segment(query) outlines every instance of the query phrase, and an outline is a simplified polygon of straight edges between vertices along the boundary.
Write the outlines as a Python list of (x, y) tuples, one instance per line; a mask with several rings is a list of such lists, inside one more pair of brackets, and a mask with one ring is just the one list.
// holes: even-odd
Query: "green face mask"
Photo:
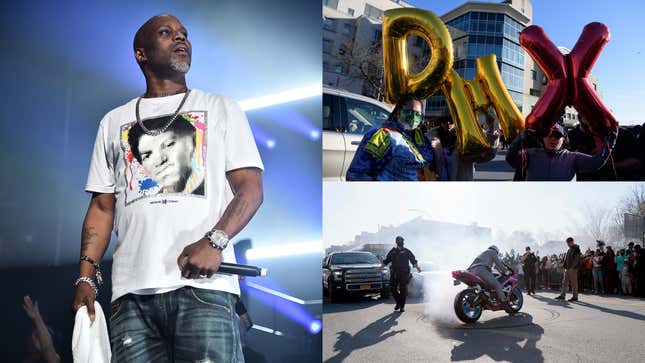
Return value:
[(401, 113), (401, 118), (405, 129), (410, 130), (415, 129), (421, 124), (423, 116), (421, 112), (419, 112), (412, 110), (403, 110)]

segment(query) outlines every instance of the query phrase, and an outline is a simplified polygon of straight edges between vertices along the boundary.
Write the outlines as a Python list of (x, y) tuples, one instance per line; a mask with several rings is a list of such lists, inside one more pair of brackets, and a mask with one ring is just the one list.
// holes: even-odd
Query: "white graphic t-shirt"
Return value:
[[(85, 190), (89, 192), (114, 193), (116, 199), (114, 229), (117, 239), (112, 268), (112, 301), (128, 293), (150, 294), (163, 292), (186, 286), (225, 291), (239, 295), (239, 285), (235, 276), (215, 274), (210, 278), (192, 279), (183, 278), (177, 265), (177, 258), (184, 247), (201, 239), (217, 222), (233, 197), (225, 172), (241, 168), (252, 167), (264, 169), (248, 122), (244, 113), (234, 100), (192, 89), (176, 120), (162, 133), (156, 136), (148, 135), (136, 121), (135, 111), (136, 99), (112, 110), (100, 122)], [(143, 125), (150, 130), (156, 130), (166, 126), (185, 94), (142, 99), (140, 103), (140, 115)], [(235, 262), (234, 250), (230, 247), (223, 251), (223, 262)]]

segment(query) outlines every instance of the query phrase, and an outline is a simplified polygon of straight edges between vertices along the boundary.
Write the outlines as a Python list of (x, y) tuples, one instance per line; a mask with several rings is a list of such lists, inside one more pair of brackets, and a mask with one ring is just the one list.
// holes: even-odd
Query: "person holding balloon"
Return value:
[(365, 134), (357, 150), (346, 174), (346, 181), (428, 181), (437, 179), (433, 161), (434, 157), (431, 144), (429, 140), (419, 127), (423, 119), (422, 102), (413, 96), (403, 96), (397, 103), (394, 109), (386, 121), (377, 128), (372, 129)]
[(586, 173), (598, 170), (607, 162), (616, 139), (615, 134), (610, 133), (605, 139), (597, 152), (592, 155), (579, 152), (573, 152), (564, 148), (565, 132), (561, 124), (555, 123), (546, 137), (542, 138), (542, 147), (525, 148), (529, 137), (527, 132), (522, 132), (511, 145), (505, 160), (523, 176), (523, 180), (532, 181), (571, 181), (577, 173)]

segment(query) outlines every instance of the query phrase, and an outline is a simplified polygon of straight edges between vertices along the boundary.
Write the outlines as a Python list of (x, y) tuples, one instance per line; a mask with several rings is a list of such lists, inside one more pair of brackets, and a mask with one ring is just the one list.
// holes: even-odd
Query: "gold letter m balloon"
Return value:
[(477, 72), (474, 81), (463, 80), (453, 69), (441, 88), (447, 101), (451, 115), (455, 123), (459, 152), (464, 158), (475, 161), (479, 160), (490, 150), (491, 146), (484, 134), (477, 118), (476, 111), (487, 112), (488, 108), (492, 107), (499, 121), (503, 134), (507, 140), (512, 140), (517, 136), (518, 132), (524, 129), (524, 118), (510, 96), (498, 69), (495, 54), (477, 58)]
[[(420, 99), (424, 99), (436, 92), (450, 72), (453, 64), (453, 51), (452, 40), (444, 23), (433, 12), (414, 8), (404, 8), (385, 11), (382, 24), (385, 89), (387, 103), (395, 103), (405, 95), (413, 95)], [(421, 36), (429, 45), (431, 49), (431, 59), (423, 70), (415, 74), (409, 74), (409, 63), (407, 57), (407, 38), (411, 35)]]
[[(425, 99), (441, 88), (447, 101), (451, 115), (455, 123), (458, 142), (458, 151), (462, 157), (475, 161), (482, 160), (491, 147), (480, 126), (476, 112), (485, 112), (492, 107), (499, 120), (502, 131), (507, 140), (515, 139), (519, 131), (524, 130), (524, 118), (513, 101), (503, 81), (497, 65), (495, 55), (484, 56), (477, 59), (477, 73), (473, 81), (465, 81), (452, 69), (453, 61), (453, 51), (452, 40), (444, 23), (432, 12), (419, 9), (405, 8), (385, 11), (383, 19), (383, 53), (386, 102), (395, 103), (405, 95), (413, 95), (420, 99)], [(431, 47), (431, 57), (427, 66), (417, 74), (409, 74), (409, 63), (407, 57), (407, 38), (411, 35), (421, 36)]]

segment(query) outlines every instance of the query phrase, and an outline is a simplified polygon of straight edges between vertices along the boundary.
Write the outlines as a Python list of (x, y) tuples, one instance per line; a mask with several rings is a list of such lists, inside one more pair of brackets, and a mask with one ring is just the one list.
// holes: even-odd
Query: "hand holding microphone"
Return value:
[(182, 251), (177, 260), (179, 268), (183, 277), (192, 279), (203, 278), (209, 278), (215, 273), (224, 273), (233, 274), (241, 276), (267, 276), (267, 270), (256, 266), (242, 265), (222, 262), (222, 255), (221, 250), (212, 247), (206, 238), (204, 238), (188, 246)]

